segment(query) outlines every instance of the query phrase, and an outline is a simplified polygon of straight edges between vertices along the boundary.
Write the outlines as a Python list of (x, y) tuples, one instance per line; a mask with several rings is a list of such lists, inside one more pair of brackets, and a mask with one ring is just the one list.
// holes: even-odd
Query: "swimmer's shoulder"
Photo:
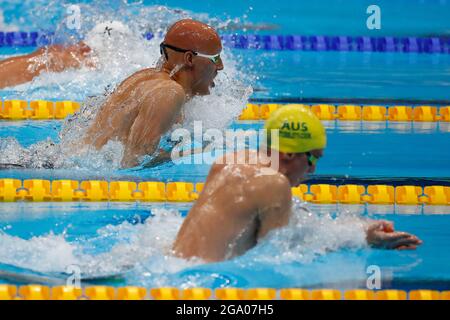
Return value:
[(146, 96), (150, 92), (156, 90), (161, 90), (167, 93), (167, 98), (169, 95), (179, 103), (176, 104), (182, 104), (185, 102), (186, 96), (185, 92), (182, 86), (170, 78), (168, 74), (152, 68), (148, 68), (136, 72), (121, 82), (119, 86), (115, 89), (109, 97), (106, 105), (116, 106), (131, 98)]
[(155, 80), (161, 80), (165, 81), (165, 80), (174, 82), (166, 72), (163, 72), (154, 68), (147, 68), (135, 72), (128, 77), (124, 80), (123, 79), (122, 84), (129, 84), (127, 83), (134, 84), (132, 83), (137, 84), (144, 82)]
[(140, 82), (136, 88), (137, 90), (141, 90), (145, 92), (153, 92), (154, 94), (158, 92), (162, 93), (165, 99), (169, 99), (178, 101), (180, 103), (184, 103), (186, 99), (186, 94), (183, 87), (175, 81), (170, 78), (163, 76), (157, 77)]
[(272, 187), (277, 190), (281, 190), (283, 192), (290, 191), (290, 184), (287, 177), (276, 170), (268, 167), (257, 164), (227, 164), (227, 159), (225, 154), (224, 156), (215, 161), (211, 167), (209, 175), (214, 176), (220, 174), (227, 175), (230, 180), (239, 180), (240, 183), (249, 185), (251, 188), (256, 190), (255, 186), (260, 186), (262, 191)]
[(114, 91), (113, 97), (121, 97), (122, 94), (128, 95), (129, 92), (137, 87), (141, 84), (146, 81), (151, 80), (155, 73), (155, 69), (147, 68), (137, 71), (130, 75), (121, 82)]
[(287, 177), (275, 170), (265, 167), (255, 167), (253, 172), (247, 173), (248, 177), (243, 181), (246, 192), (255, 202), (255, 205), (261, 208), (273, 206), (274, 204), (283, 202), (290, 203), (292, 196), (291, 186)]
[(287, 177), (281, 173), (271, 168), (267, 167), (260, 167), (255, 170), (255, 172), (247, 182), (255, 187), (255, 191), (265, 193), (269, 192), (273, 194), (274, 193), (278, 193), (282, 194), (291, 192), (291, 188), (290, 183)]
[(177, 82), (172, 79), (168, 73), (154, 68), (149, 68), (136, 72), (134, 75), (138, 76), (143, 75), (145, 78), (145, 80), (153, 80), (162, 81), (173, 84), (173, 85), (177, 85), (181, 87)]
[[(251, 150), (245, 149), (247, 150), (240, 150), (224, 154), (216, 159), (212, 166), (212, 170), (218, 171), (225, 168), (226, 164), (228, 168), (241, 170), (245, 167), (251, 168), (255, 166), (254, 160), (257, 159), (258, 153)], [(230, 167), (232, 166), (238, 166), (236, 167)]]
[(219, 173), (225, 176), (226, 184), (230, 186), (229, 195), (239, 193), (239, 197), (244, 197), (246, 205), (240, 202), (243, 207), (251, 210), (243, 210), (238, 212), (255, 212), (252, 210), (257, 210), (266, 209), (270, 207), (280, 207), (284, 205), (290, 205), (292, 198), (292, 194), (290, 182), (286, 176), (271, 168), (254, 165), (245, 164), (241, 165), (218, 166), (216, 170), (223, 170), (227, 167), (226, 172)]

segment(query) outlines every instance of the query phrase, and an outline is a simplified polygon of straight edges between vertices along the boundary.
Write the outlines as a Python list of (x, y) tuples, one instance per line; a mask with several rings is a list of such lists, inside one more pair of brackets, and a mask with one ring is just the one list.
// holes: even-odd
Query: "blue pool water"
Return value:
[[(432, 288), (441, 290), (450, 288), (449, 264), (450, 222), (449, 207), (371, 206), (310, 206), (314, 216), (276, 233), (243, 256), (225, 262), (210, 264), (183, 261), (167, 254), (171, 243), (191, 204), (148, 203), (0, 203), (0, 282), (20, 283), (20, 279), (1, 279), (1, 270), (27, 276), (34, 275), (44, 283), (65, 282), (61, 274), (70, 265), (76, 265), (89, 276), (121, 273), (120, 278), (101, 282), (112, 285), (179, 286), (201, 286), (215, 288), (221, 286), (254, 287), (325, 287), (346, 288), (365, 287), (368, 266), (380, 266), (384, 288)], [(449, 54), (269, 51), (225, 49), (226, 74), (221, 81), (226, 95), (232, 95), (234, 86), (240, 89), (250, 85), (254, 88), (252, 99), (365, 99), (403, 99), (411, 101), (449, 101), (450, 73), (450, 58)], [(382, 11), (382, 30), (369, 30), (365, 27), (366, 9), (370, 1), (345, 1), (331, 0), (318, 3), (307, 1), (252, 1), (233, 3), (220, 1), (192, 2), (174, 1), (147, 1), (127, 7), (111, 1), (85, 1), (86, 24), (98, 22), (99, 11), (108, 19), (133, 20), (154, 30), (184, 15), (190, 15), (225, 27), (222, 32), (270, 34), (397, 36), (450, 36), (450, 4), (445, 1), (378, 1)], [(328, 144), (326, 155), (309, 181), (342, 182), (430, 185), (450, 185), (450, 127), (449, 123), (336, 122), (327, 122)], [(153, 65), (158, 56), (156, 40), (143, 44), (131, 41), (116, 48), (119, 53), (128, 53), (128, 47), (137, 54), (124, 63), (120, 58), (108, 57), (104, 68), (97, 71), (68, 71), (58, 75), (43, 75), (30, 84), (0, 90), (1, 99), (39, 99), (84, 101), (89, 96), (101, 95), (108, 85), (115, 85), (135, 70)], [(165, 164), (154, 168), (119, 170), (105, 165), (101, 167), (70, 166), (54, 169), (9, 169), (0, 171), (0, 178), (72, 179), (76, 180), (97, 179), (141, 181), (146, 180), (203, 182), (207, 176), (209, 165), (181, 165)], [(58, 29), (66, 7), (59, 2), (40, 0), (32, 3), (10, 0), (0, 7), (5, 27), (29, 31)], [(415, 251), (390, 251), (367, 249), (358, 227), (360, 216), (393, 220), (397, 229), (417, 234), (425, 243)], [(57, 144), (62, 121), (0, 121), (0, 150), (15, 138), (14, 150), (33, 150), (35, 145), (49, 139)], [(229, 129), (258, 129), (262, 123), (241, 123), (228, 115), (227, 102), (213, 95), (204, 117)], [(0, 48), (0, 58), (31, 52), (34, 48)], [(235, 111), (237, 102), (233, 100), (228, 109)], [(307, 241), (300, 236), (304, 233), (312, 238)], [(157, 9), (154, 5), (164, 5), (166, 9)], [(225, 125), (219, 118), (229, 119)]]
[[(55, 267), (52, 271), (67, 265), (80, 249), (86, 255), (92, 255), (90, 262), (97, 269), (103, 264), (110, 263), (115, 267), (119, 267), (121, 254), (127, 256), (127, 261), (135, 262), (135, 269), (126, 272), (123, 278), (99, 282), (114, 285), (140, 285), (153, 286), (170, 285), (185, 286), (194, 285), (214, 288), (224, 285), (242, 287), (325, 287), (346, 288), (365, 287), (369, 266), (375, 265), (380, 267), (384, 288), (423, 288), (448, 289), (450, 280), (448, 273), (449, 258), (447, 253), (449, 237), (447, 230), (450, 225), (450, 215), (376, 215), (372, 217), (393, 220), (397, 228), (413, 231), (423, 239), (424, 243), (417, 251), (389, 251), (369, 249), (343, 249), (336, 252), (318, 256), (312, 261), (302, 262), (306, 257), (300, 254), (300, 248), (291, 249), (292, 257), (283, 257), (276, 244), (264, 243), (243, 256), (230, 261), (212, 264), (186, 265), (176, 260), (171, 261), (174, 271), (157, 264), (168, 260), (155, 253), (132, 256), (137, 240), (133, 238), (137, 233), (141, 242), (147, 241), (151, 250), (151, 241), (168, 241), (146, 233), (154, 229), (143, 221), (149, 219), (150, 211), (169, 209), (175, 209), (183, 215), (187, 212), (189, 205), (91, 204), (1, 204), (2, 216), (0, 227), (6, 230), (8, 237), (3, 236), (0, 256), (5, 259), (5, 247), (12, 242), (28, 256), (14, 259), (20, 265), (33, 264), (34, 268), (46, 270), (48, 261), (52, 261)], [(49, 229), (56, 235), (64, 233), (64, 239), (48, 236)], [(315, 212), (329, 212), (337, 208), (316, 208)], [(181, 218), (171, 217), (170, 223), (180, 222)], [(3, 265), (2, 270), (15, 270), (9, 265)], [(123, 244), (128, 252), (117, 250)], [(52, 246), (54, 251), (50, 253), (46, 246)], [(168, 221), (159, 224), (168, 228)], [(56, 275), (52, 280), (58, 283)], [(338, 232), (349, 232), (343, 229)], [(20, 241), (12, 237), (20, 237)], [(65, 258), (64, 263), (59, 260)]]
[[(450, 156), (449, 140), (450, 136), (450, 128), (444, 123), (386, 123), (336, 122), (327, 122), (328, 146), (325, 156), (315, 174), (321, 176), (332, 176), (352, 178), (372, 177), (377, 178), (432, 178), (436, 180), (450, 176), (450, 168), (447, 163)], [(203, 181), (208, 173), (209, 165), (182, 165), (172, 166), (168, 164), (163, 168), (152, 168), (137, 170), (121, 170), (117, 171), (105, 170), (104, 174), (116, 179), (122, 178), (166, 180), (171, 181)], [(55, 121), (27, 121), (0, 124), (0, 138), (14, 137), (22, 146), (26, 147), (48, 138), (55, 142), (59, 142), (58, 135), (62, 123)], [(67, 170), (28, 171), (20, 170), (2, 171), (3, 177), (17, 177), (22, 178), (31, 177), (53, 179), (66, 177), (85, 178), (92, 177), (92, 172), (82, 172), (68, 173)], [(235, 130), (248, 130), (260, 128), (262, 123), (249, 123), (236, 122), (229, 126)]]

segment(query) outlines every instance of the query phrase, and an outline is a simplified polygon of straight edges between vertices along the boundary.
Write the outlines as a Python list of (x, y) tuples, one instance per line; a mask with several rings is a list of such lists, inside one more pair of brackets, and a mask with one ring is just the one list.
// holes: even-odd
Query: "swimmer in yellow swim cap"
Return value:
[[(242, 254), (253, 247), (272, 230), (286, 226), (292, 215), (292, 193), (291, 188), (299, 185), (306, 175), (314, 172), (326, 146), (326, 134), (323, 125), (309, 109), (298, 105), (283, 106), (271, 114), (265, 125), (265, 130), (278, 132), (279, 139), (271, 135), (267, 143), (268, 153), (247, 150), (234, 152), (217, 159), (211, 168), (202, 192), (185, 219), (173, 246), (174, 253), (178, 256), (185, 258), (197, 257), (209, 262), (225, 260)], [(395, 232), (392, 223), (387, 221), (374, 221), (361, 218), (361, 223), (355, 224), (355, 232), (365, 233), (368, 245), (389, 249), (414, 249), (422, 243), (416, 236), (402, 232)], [(295, 210), (309, 210), (301, 206)]]
[[(316, 167), (316, 163), (323, 155), (323, 151), (326, 146), (326, 132), (321, 122), (308, 108), (298, 105), (287, 105), (273, 112), (266, 122), (264, 127), (267, 131), (268, 137), (268, 146), (273, 150), (280, 152), (280, 163), (283, 171), (293, 187), (299, 185), (307, 173), (313, 173)], [(278, 134), (278, 141), (272, 141), (271, 134), (275, 130)]]
[(282, 152), (287, 153), (302, 153), (317, 149), (324, 149), (326, 146), (326, 132), (320, 120), (306, 107), (299, 105), (288, 105), (274, 111), (266, 122), (264, 127), (267, 131), (271, 130), (275, 130), (279, 131), (279, 147), (271, 146)]

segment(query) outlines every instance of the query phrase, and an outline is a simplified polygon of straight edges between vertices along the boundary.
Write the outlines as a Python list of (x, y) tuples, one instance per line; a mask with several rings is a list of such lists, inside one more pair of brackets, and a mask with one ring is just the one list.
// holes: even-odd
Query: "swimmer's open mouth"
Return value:
[(214, 81), (212, 81), (210, 87), (213, 88), (216, 86)]

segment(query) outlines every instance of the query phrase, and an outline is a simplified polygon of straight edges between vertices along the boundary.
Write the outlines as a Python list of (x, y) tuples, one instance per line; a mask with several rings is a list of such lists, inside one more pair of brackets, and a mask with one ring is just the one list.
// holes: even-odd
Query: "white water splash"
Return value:
[[(131, 224), (127, 222), (115, 226), (109, 225), (99, 229), (95, 237), (68, 242), (63, 235), (50, 234), (25, 240), (0, 232), (0, 262), (48, 273), (63, 273), (68, 265), (78, 265), (85, 276), (109, 275), (118, 273), (127, 272), (127, 282), (142, 285), (173, 285), (175, 281), (178, 286), (187, 281), (192, 285), (203, 284), (207, 281), (200, 276), (177, 276), (183, 271), (195, 267), (207, 268), (200, 259), (184, 260), (173, 256), (171, 249), (183, 219), (177, 210), (154, 209), (151, 216), (143, 224)], [(358, 249), (366, 246), (363, 228), (365, 221), (360, 217), (346, 214), (333, 218), (329, 215), (323, 215), (309, 212), (303, 208), (303, 204), (297, 204), (294, 208), (294, 215), (287, 227), (271, 232), (260, 244), (242, 256), (222, 263), (214, 264), (216, 266), (231, 264), (231, 269), (252, 269), (255, 265), (273, 268), (280, 265), (288, 266), (292, 263), (308, 264), (329, 252), (347, 248)], [(97, 254), (85, 253), (93, 250), (102, 251), (106, 243), (113, 244), (109, 251)]]
[(88, 145), (80, 144), (85, 131), (89, 126), (93, 119), (99, 107), (104, 100), (104, 96), (97, 98), (89, 98), (77, 114), (67, 117), (59, 134), (60, 143), (53, 141), (49, 138), (25, 148), (14, 138), (0, 138), (0, 165), (7, 168), (9, 167), (13, 168), (20, 167), (25, 168), (40, 169), (44, 168), (48, 169), (67, 168), (85, 170), (100, 171), (106, 175), (111, 172), (120, 168), (120, 164), (123, 154), (123, 148), (122, 144), (116, 141), (110, 141), (99, 150), (97, 150)]
[(368, 222), (355, 213), (342, 212), (334, 218), (331, 214), (318, 214), (305, 210), (306, 203), (302, 203), (298, 199), (294, 198), (294, 213), (288, 226), (284, 228), (273, 231), (268, 237), (267, 241), (258, 246), (254, 255), (255, 260), (262, 262), (280, 263), (299, 262), (309, 263), (317, 257), (333, 251), (337, 251), (341, 248), (361, 248), (367, 246), (365, 228)]
[[(72, 30), (67, 28), (65, 18), (56, 23), (56, 29), (54, 41), (69, 44), (77, 43), (82, 39), (95, 50), (97, 66), (96, 70), (85, 68), (77, 70), (67, 70), (61, 73), (44, 73), (37, 77), (30, 83), (17, 86), (13, 88), (16, 92), (6, 98), (11, 99), (26, 94), (27, 99), (68, 99), (82, 101), (86, 96), (102, 94), (107, 88), (113, 88), (132, 73), (142, 69), (154, 66), (160, 57), (159, 46), (163, 34), (172, 23), (184, 18), (194, 18), (224, 30), (231, 20), (221, 21), (206, 14), (192, 12), (160, 6), (128, 5), (120, 1), (110, 1), (100, 0), (90, 4), (77, 4), (82, 14), (82, 21), (80, 30)], [(236, 58), (228, 48), (224, 48), (224, 60), (225, 70), (221, 73), (226, 74), (228, 79), (250, 81), (253, 76), (239, 72), (236, 67)], [(37, 17), (29, 18), (33, 20), (40, 16), (40, 20), (47, 18), (45, 9), (36, 13)], [(152, 40), (144, 40), (143, 35), (149, 32), (156, 35)], [(70, 4), (63, 4), (53, 6), (63, 9)], [(105, 32), (105, 26), (112, 31)]]
[[(0, 262), (40, 272), (51, 273), (64, 273), (68, 265), (78, 265), (83, 275), (88, 276), (121, 273), (141, 263), (149, 262), (154, 273), (159, 268), (153, 264), (156, 257), (172, 260), (170, 265), (160, 265), (159, 270), (175, 272), (193, 263), (170, 256), (172, 243), (183, 220), (180, 214), (176, 211), (172, 210), (157, 209), (153, 211), (154, 216), (148, 219), (142, 224), (135, 225), (125, 222), (117, 226), (108, 225), (97, 230), (97, 236), (89, 239), (83, 239), (78, 242), (68, 242), (64, 234), (57, 235), (51, 234), (31, 238), (27, 240), (12, 236), (0, 231)], [(85, 251), (97, 245), (101, 245), (106, 241), (117, 242), (110, 251), (96, 255), (86, 254)]]
[(12, 24), (6, 24), (6, 23), (4, 19), (4, 15), (2, 10), (0, 8), (0, 30), (4, 32), (5, 32), (17, 31), (18, 30), (17, 26), (16, 26)]
[(36, 271), (41, 271), (46, 272), (57, 271), (61, 272), (69, 265), (76, 264), (77, 260), (74, 254), (75, 249), (74, 245), (66, 241), (64, 235), (55, 235), (51, 233), (45, 236), (33, 237), (27, 240), (17, 237), (9, 235), (0, 230), (0, 260), (2, 263), (9, 264), (19, 267), (32, 269)]
[[(80, 111), (66, 120), (59, 136), (60, 141), (43, 141), (24, 149), (15, 139), (0, 139), (0, 163), (5, 166), (33, 168), (59, 168), (99, 170), (106, 173), (119, 169), (124, 147), (118, 141), (111, 141), (99, 151), (79, 143), (99, 108), (116, 85), (138, 70), (154, 66), (160, 57), (159, 49), (160, 37), (149, 41), (143, 40), (142, 35), (145, 31), (162, 32), (172, 23), (181, 18), (191, 17), (189, 12), (162, 7), (144, 7), (134, 6), (120, 7), (118, 11), (101, 10), (101, 5), (95, 6), (83, 5), (83, 28), (77, 32), (95, 51), (94, 59), (96, 63), (96, 70), (86, 67), (76, 70), (72, 69), (59, 73), (43, 73), (30, 83), (19, 85), (14, 88), (16, 94), (26, 96), (28, 100), (47, 99), (68, 99), (85, 101)], [(205, 128), (225, 129), (240, 113), (252, 92), (251, 87), (243, 83), (252, 83), (252, 78), (239, 71), (237, 59), (228, 49), (224, 49), (223, 58), (225, 68), (216, 78), (216, 87), (211, 90), (211, 95), (192, 99), (185, 107), (185, 122), (182, 126), (192, 131), (193, 120), (203, 121)], [(57, 38), (70, 42), (76, 42), (70, 32), (64, 28), (65, 24), (61, 22), (57, 29)], [(104, 32), (104, 26), (110, 26), (112, 30), (109, 34)], [(203, 21), (208, 21), (207, 16), (202, 15)], [(98, 97), (85, 100), (87, 96)]]

